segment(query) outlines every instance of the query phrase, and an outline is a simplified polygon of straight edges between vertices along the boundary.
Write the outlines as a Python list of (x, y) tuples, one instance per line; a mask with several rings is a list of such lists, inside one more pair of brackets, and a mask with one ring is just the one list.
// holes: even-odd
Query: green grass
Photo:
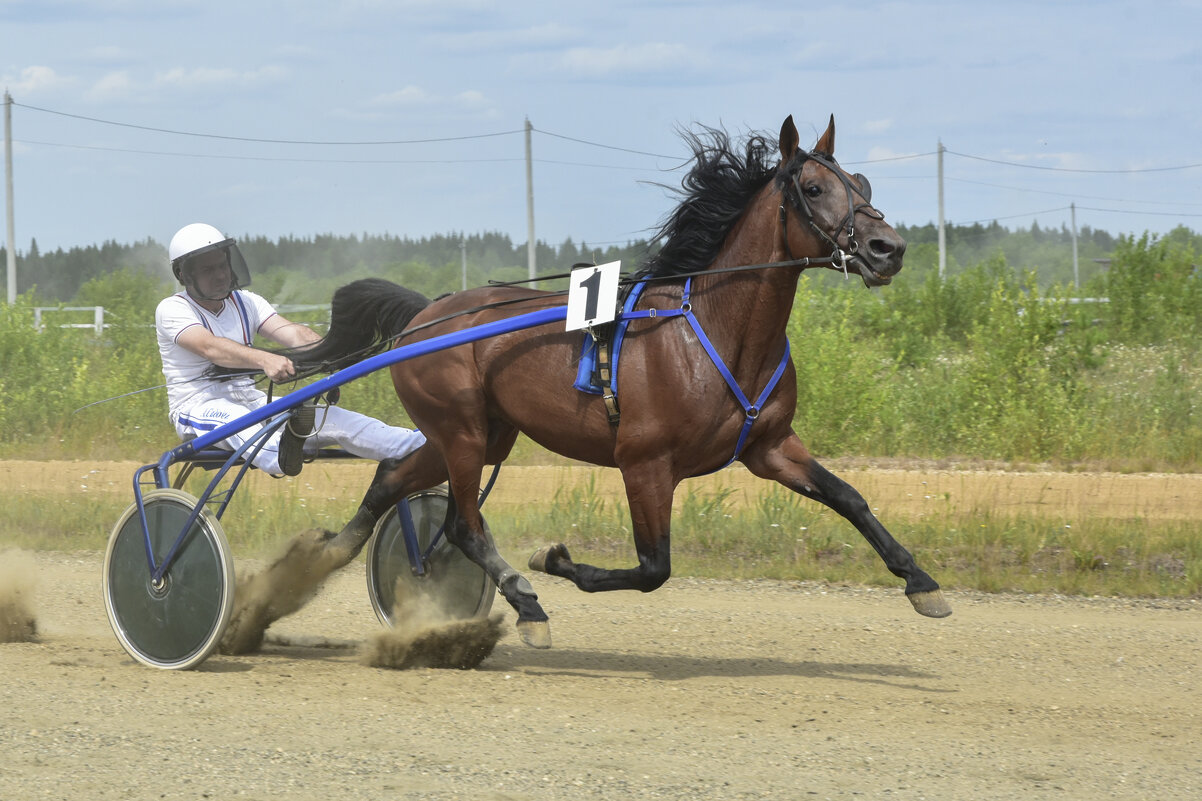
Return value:
[[(1034, 517), (996, 517), (980, 510), (953, 509), (938, 517), (895, 527), (894, 535), (917, 557), (918, 563), (946, 587), (996, 592), (1013, 591), (1137, 597), (1195, 597), (1202, 594), (1202, 542), (1193, 523), (1098, 519), (1074, 524)], [(699, 577), (810, 580), (890, 586), (899, 584), (854, 527), (831, 511), (782, 490), (772, 490), (750, 505), (736, 505), (728, 493), (685, 493), (672, 528), (673, 574)], [(548, 506), (488, 516), (500, 544), (519, 552), (552, 541), (565, 541), (576, 559), (607, 567), (632, 566), (636, 558), (625, 509), (592, 501), (587, 487), (560, 492)]]
[[(1081, 595), (1182, 598), (1202, 596), (1202, 541), (1190, 521), (1152, 522), (1141, 520), (1096, 519), (1072, 522), (1033, 517), (1000, 517), (978, 509), (949, 508), (944, 513), (894, 527), (893, 533), (944, 587), (996, 592), (1013, 591)], [(674, 576), (816, 581), (887, 586), (900, 586), (867, 543), (847, 522), (825, 508), (775, 488), (748, 503), (737, 502), (731, 492), (683, 492), (671, 531)], [(565, 542), (576, 559), (605, 567), (633, 567), (636, 557), (625, 504), (598, 499), (591, 483), (557, 489), (550, 503), (484, 510), (500, 550), (517, 566), (524, 568), (526, 556), (542, 544)], [(280, 481), (236, 496), (222, 523), (237, 556), (266, 557), (299, 531), (314, 527), (337, 529), (354, 512), (358, 499), (327, 497), (301, 481)], [(129, 500), (119, 495), (48, 493), (13, 497), (0, 508), (0, 537), (7, 547), (47, 550), (100, 550)], [(188, 488), (196, 494), (199, 478)]]

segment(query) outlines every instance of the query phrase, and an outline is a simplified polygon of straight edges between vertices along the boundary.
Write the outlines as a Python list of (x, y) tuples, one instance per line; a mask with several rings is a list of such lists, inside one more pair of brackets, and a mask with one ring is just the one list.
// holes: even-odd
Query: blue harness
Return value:
[[(634, 307), (646, 286), (646, 282), (640, 282), (630, 292), (616, 321), (612, 345), (612, 392), (616, 397), (619, 358), (629, 320), (645, 318), (669, 318), (682, 316), (687, 320), (709, 357), (744, 410), (745, 418), (732, 458), (721, 467), (728, 466), (739, 458), (754, 422), (758, 418), (760, 410), (780, 380), (789, 362), (790, 354), (789, 340), (785, 337), (785, 348), (778, 366), (765, 387), (752, 404), (737, 383), (691, 309), (690, 296), (692, 278), (688, 278), (685, 283), (680, 308), (664, 310), (654, 309), (635, 310)], [(593, 336), (586, 333), (574, 388), (587, 393), (600, 395), (605, 390), (595, 382), (595, 368), (597, 357), (597, 343)]]

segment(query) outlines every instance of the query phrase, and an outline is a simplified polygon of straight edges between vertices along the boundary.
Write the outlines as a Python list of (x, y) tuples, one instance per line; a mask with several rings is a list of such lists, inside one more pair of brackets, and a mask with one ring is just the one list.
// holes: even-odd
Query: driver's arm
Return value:
[(303, 324), (291, 322), (277, 313), (268, 318), (258, 329), (259, 333), (286, 347), (297, 347), (321, 340), (321, 336)]
[(216, 336), (200, 325), (194, 325), (181, 332), (175, 340), (179, 345), (215, 364), (223, 367), (257, 369), (261, 370), (273, 381), (278, 382), (285, 381), (295, 376), (295, 368), (291, 360), (279, 354), (246, 346), (231, 339)]

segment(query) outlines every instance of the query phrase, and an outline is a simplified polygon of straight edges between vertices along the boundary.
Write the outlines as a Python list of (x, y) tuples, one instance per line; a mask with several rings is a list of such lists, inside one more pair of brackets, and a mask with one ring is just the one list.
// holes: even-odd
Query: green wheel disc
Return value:
[[(234, 593), (234, 567), (226, 539), (218, 521), (206, 508), (197, 518), (159, 585), (154, 584), (147, 558), (145, 542), (136, 503), (126, 510), (111, 534), (104, 561), (103, 584), (107, 614), (114, 633), (127, 653), (140, 663), (162, 669), (189, 669), (201, 663), (216, 647), (232, 612)], [(151, 545), (156, 561), (165, 558), (198, 501), (193, 496), (176, 489), (149, 490), (143, 498)]]
[[(428, 556), (425, 575), (416, 575), (411, 567), (398, 510), (393, 506), (378, 522), (367, 552), (367, 576), (369, 596), (377, 617), (384, 625), (395, 626), (397, 614), (405, 615), (410, 606), (420, 604), (424, 613), (432, 607), (448, 619), (466, 619), (488, 615), (495, 593), (495, 584), (482, 568), (470, 560), (443, 534)], [(408, 500), (420, 551), (425, 553), (443, 525), (448, 505), (448, 495), (445, 489), (438, 488), (413, 494)]]

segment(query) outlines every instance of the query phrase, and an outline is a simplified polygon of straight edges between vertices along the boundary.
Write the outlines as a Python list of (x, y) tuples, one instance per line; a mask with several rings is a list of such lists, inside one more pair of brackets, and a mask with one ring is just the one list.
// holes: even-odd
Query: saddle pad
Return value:
[(576, 378), (573, 385), (575, 389), (588, 394), (601, 395), (603, 390), (597, 382), (596, 368), (597, 344), (591, 335), (585, 332), (583, 340)]
[[(610, 358), (612, 391), (617, 395), (617, 368), (621, 347), (629, 320), (624, 317), (634, 308), (647, 282), (639, 282), (630, 289), (622, 304), (622, 309), (613, 322), (613, 330), (609, 339), (611, 351)], [(597, 375), (597, 343), (588, 331), (584, 332), (577, 374), (573, 385), (575, 389), (588, 394), (600, 395), (604, 392)]]

